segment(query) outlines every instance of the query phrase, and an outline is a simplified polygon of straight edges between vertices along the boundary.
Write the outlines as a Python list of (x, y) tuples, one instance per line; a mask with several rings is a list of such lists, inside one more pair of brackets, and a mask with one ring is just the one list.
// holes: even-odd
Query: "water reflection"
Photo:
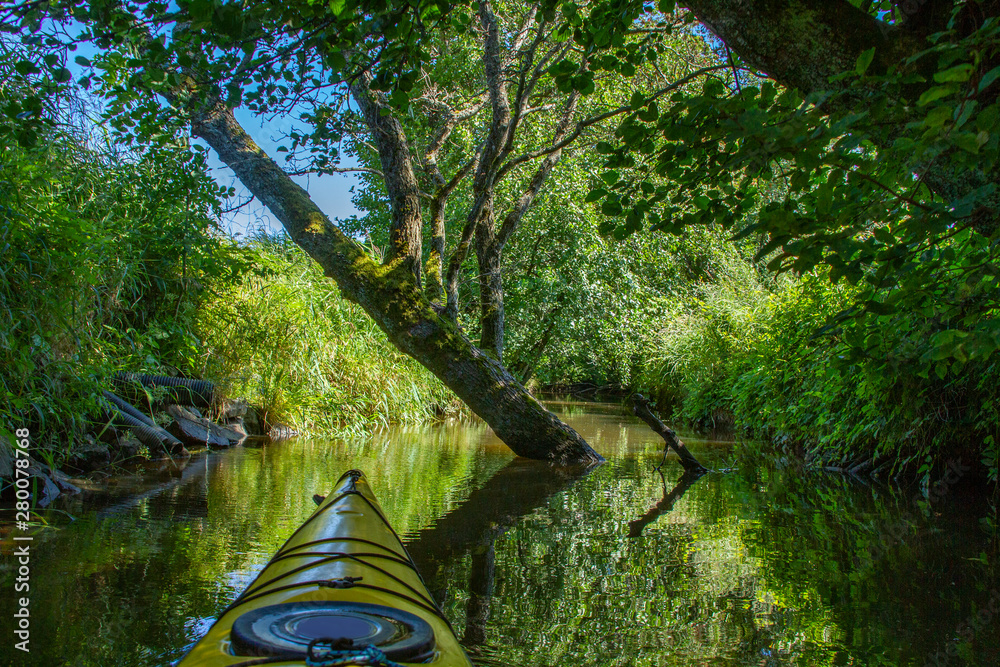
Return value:
[(665, 475), (661, 469), (656, 469), (663, 484), (663, 497), (641, 517), (629, 522), (628, 527), (628, 538), (635, 538), (640, 537), (644, 528), (662, 515), (670, 512), (678, 500), (683, 497), (687, 490), (707, 473), (686, 471), (668, 493)]
[[(479, 665), (902, 665), (918, 667), (952, 647), (948, 665), (996, 665), (1000, 634), (994, 617), (964, 643), (963, 623), (989, 605), (996, 584), (974, 560), (986, 544), (975, 519), (986, 511), (974, 489), (960, 483), (927, 512), (913, 506), (913, 490), (855, 483), (839, 476), (810, 474), (794, 467), (765, 466), (691, 480), (670, 457), (663, 478), (654, 471), (663, 445), (645, 426), (616, 407), (560, 403), (557, 408), (609, 461), (596, 469), (559, 469), (516, 459), (480, 424), (451, 423), (441, 426), (397, 429), (361, 441), (300, 441), (212, 454), (152, 478), (118, 478), (109, 492), (64, 501), (60, 508), (78, 516), (77, 522), (39, 533), (32, 547), (32, 654), (18, 657), (16, 665), (166, 665), (205, 631), (215, 615), (240, 593), (297, 525), (313, 511), (313, 493), (325, 494), (344, 469), (361, 467), (465, 645)], [(730, 446), (684, 435), (685, 441), (705, 464), (722, 468)], [(12, 609), (13, 562), (0, 557), (0, 606)]]

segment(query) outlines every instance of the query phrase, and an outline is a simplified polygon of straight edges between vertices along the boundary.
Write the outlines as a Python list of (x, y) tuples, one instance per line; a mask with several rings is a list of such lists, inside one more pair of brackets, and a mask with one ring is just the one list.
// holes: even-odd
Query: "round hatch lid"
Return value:
[(337, 641), (350, 640), (354, 647), (376, 646), (392, 661), (420, 662), (431, 657), (435, 649), (434, 633), (429, 624), (414, 614), (386, 606), (363, 603), (331, 602), (318, 601), (286, 603), (268, 606), (244, 613), (234, 622), (231, 633), (232, 649), (237, 655), (306, 657), (308, 647), (311, 642), (320, 639)]

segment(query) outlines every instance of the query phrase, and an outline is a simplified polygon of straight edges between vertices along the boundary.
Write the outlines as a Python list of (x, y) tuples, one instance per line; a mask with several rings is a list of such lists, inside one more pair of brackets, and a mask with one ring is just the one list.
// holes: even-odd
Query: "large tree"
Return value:
[[(519, 455), (565, 462), (601, 459), (578, 434), (547, 411), (504, 366), (503, 250), (565, 151), (602, 123), (631, 111), (634, 105), (661, 97), (720, 65), (698, 71), (670, 66), (624, 91), (581, 102), (603, 79), (633, 76), (637, 64), (653, 61), (676, 21), (635, 4), (600, 3), (589, 6), (481, 2), (473, 8), (441, 2), (218, 2), (199, 0), (175, 3), (70, 2), (13, 4), (12, 12), (35, 45), (52, 51), (51, 76), (65, 83), (67, 50), (87, 41), (99, 49), (96, 55), (75, 59), (86, 71), (81, 83), (95, 86), (106, 100), (109, 121), (123, 138), (145, 142), (169, 140), (180, 123), (209, 145), (338, 285), (345, 297), (362, 305), (398, 347), (432, 370)], [(328, 173), (344, 170), (336, 164), (340, 142), (366, 147), (379, 157), (375, 169), (388, 201), (388, 242), (380, 262), (325, 215), (281, 165), (250, 138), (233, 113), (240, 106), (264, 118), (291, 117), (297, 125), (287, 138), (299, 172)], [(457, 319), (460, 274), (471, 254), (478, 270), (480, 344), (469, 341)], [(444, 160), (454, 134), (464, 131), (467, 145), (461, 160)], [(460, 211), (461, 231), (454, 240), (445, 237), (449, 204)], [(445, 63), (463, 73), (444, 82), (432, 76)], [(451, 197), (461, 187), (464, 195), (456, 207)]]

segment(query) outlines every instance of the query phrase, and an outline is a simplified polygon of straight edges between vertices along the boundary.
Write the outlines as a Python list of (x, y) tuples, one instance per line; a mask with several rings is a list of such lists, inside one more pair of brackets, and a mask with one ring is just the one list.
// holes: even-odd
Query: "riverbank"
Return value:
[(265, 422), (286, 424), (296, 431), (318, 434), (368, 430), (391, 423), (429, 420), (461, 409), (453, 394), (426, 370), (392, 346), (370, 318), (340, 296), (338, 290), (298, 248), (284, 239), (263, 235), (237, 242), (218, 229), (220, 196), (227, 193), (208, 177), (203, 155), (168, 147), (133, 156), (110, 144), (87, 149), (88, 139), (66, 131), (50, 135), (34, 149), (0, 146), (0, 200), (13, 203), (0, 214), (4, 243), (0, 249), (0, 312), (6, 321), (0, 329), (0, 463), (8, 463), (0, 476), (9, 479), (14, 431), (30, 430), (32, 457), (52, 469), (83, 470), (98, 460), (113, 466), (131, 457), (157, 454), (122, 446), (107, 436), (107, 408), (103, 391), (111, 389), (114, 374), (121, 371), (210, 380), (217, 386), (216, 399), (244, 399)]
[[(961, 459), (996, 485), (1000, 436), (1000, 358), (970, 344), (961, 348), (962, 338), (938, 318), (907, 311), (881, 315), (856, 311), (857, 287), (831, 284), (824, 274), (774, 280), (749, 268), (719, 274), (717, 281), (698, 287), (649, 338), (646, 365), (634, 388), (651, 393), (675, 421), (701, 429), (728, 428), (743, 437), (794, 450), (818, 466), (871, 471), (933, 481), (947, 473), (949, 463)], [(854, 315), (831, 323), (854, 307)], [(962, 356), (961, 363), (947, 355)]]

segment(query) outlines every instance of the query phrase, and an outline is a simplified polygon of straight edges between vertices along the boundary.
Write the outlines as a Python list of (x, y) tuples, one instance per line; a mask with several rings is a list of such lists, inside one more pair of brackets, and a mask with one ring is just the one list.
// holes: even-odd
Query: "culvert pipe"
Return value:
[(138, 440), (153, 450), (164, 448), (170, 452), (177, 452), (183, 450), (183, 443), (164, 429), (155, 424), (152, 420), (116, 395), (110, 392), (104, 391), (106, 405), (113, 421), (117, 425), (131, 430)]
[(215, 387), (213, 383), (205, 380), (194, 380), (183, 378), (128, 372), (118, 372), (112, 377), (112, 381), (118, 390), (130, 394), (137, 394), (137, 384), (143, 387), (162, 387), (168, 390), (163, 400), (177, 404), (201, 407), (210, 407), (214, 398)]

